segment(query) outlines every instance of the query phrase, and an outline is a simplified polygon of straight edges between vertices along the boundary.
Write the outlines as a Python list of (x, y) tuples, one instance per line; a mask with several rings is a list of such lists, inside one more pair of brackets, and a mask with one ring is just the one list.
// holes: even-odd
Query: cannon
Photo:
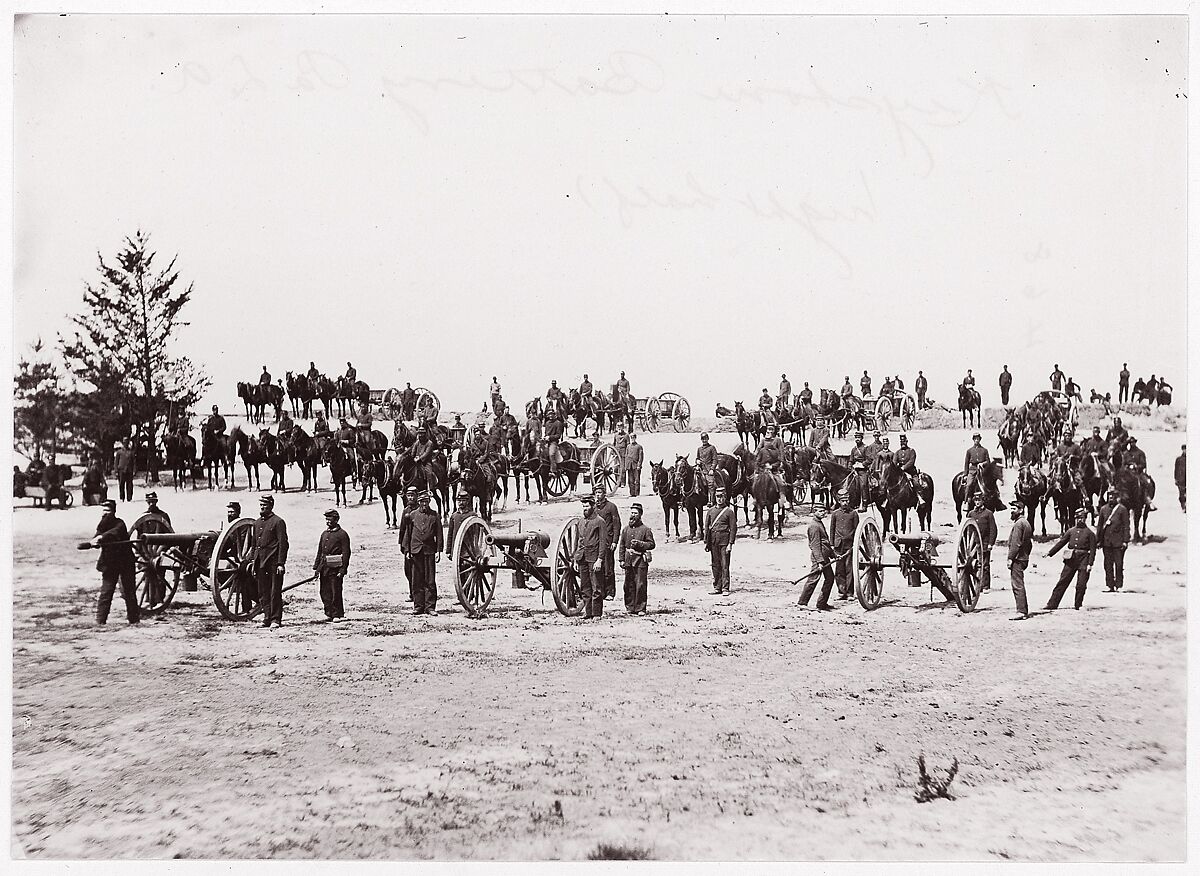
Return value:
[[(873, 610), (881, 604), (885, 568), (898, 568), (910, 586), (919, 587), (923, 576), (948, 602), (955, 602), (962, 613), (969, 613), (975, 609), (981, 592), (985, 553), (981, 531), (974, 520), (968, 519), (960, 528), (955, 539), (953, 564), (937, 563), (937, 548), (943, 541), (931, 533), (889, 534), (888, 541), (899, 553), (898, 561), (893, 563), (883, 562), (884, 541), (876, 518), (868, 516), (861, 520), (855, 534), (852, 549), (852, 570), (856, 596), (865, 610)], [(947, 573), (953, 569), (953, 578)]]
[[(451, 548), (452, 567), (458, 600), (470, 617), (481, 617), (494, 597), (498, 571), (511, 570), (513, 589), (550, 590), (559, 613), (576, 617), (583, 611), (578, 576), (572, 562), (579, 517), (568, 521), (555, 540), (552, 553), (548, 554), (552, 539), (548, 533), (535, 531), (510, 533), (494, 533), (489, 523), (480, 517), (472, 516), (463, 521), (457, 529)], [(531, 586), (528, 579), (538, 582)]]

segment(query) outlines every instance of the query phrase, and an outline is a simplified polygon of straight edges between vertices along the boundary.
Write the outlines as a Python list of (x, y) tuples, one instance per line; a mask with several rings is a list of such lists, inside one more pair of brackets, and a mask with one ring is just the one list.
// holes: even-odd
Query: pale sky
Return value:
[(1181, 17), (443, 17), (157, 17), (20, 17), (15, 28), (15, 352), (64, 328), (97, 264), (139, 226), (196, 288), (179, 349), (207, 367), (216, 384), (208, 401), (236, 409), (235, 381), (309, 365), (340, 373), (349, 358), (373, 387), (429, 385), (449, 409), (478, 409), (494, 373), (515, 403), (589, 375), (605, 387), (625, 368), (637, 394), (679, 391), (706, 415), (716, 402), (751, 401), (785, 371), (796, 385), (839, 387), (844, 374), (900, 372), (909, 385), (923, 367), (935, 398), (952, 403), (954, 380), (973, 367), (987, 404), (997, 404), (996, 373), (1008, 363), (1018, 400), (1042, 388), (1055, 361), (1084, 387), (1112, 391), (1123, 360), (1137, 376), (1166, 373), (1181, 400), (1186, 392), (1186, 20)]

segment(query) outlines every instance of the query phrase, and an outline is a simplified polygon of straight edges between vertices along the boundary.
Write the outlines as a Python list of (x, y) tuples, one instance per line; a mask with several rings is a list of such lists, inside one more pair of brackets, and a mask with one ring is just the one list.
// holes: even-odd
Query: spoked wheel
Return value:
[(478, 516), (472, 516), (463, 521), (456, 533), (452, 551), (452, 558), (456, 591), (460, 603), (471, 617), (480, 617), (493, 599), (496, 586), (498, 549), (487, 541), (491, 530), (486, 522)]
[(658, 432), (659, 428), (659, 423), (662, 413), (662, 408), (657, 398), (649, 398), (646, 405), (645, 420), (647, 430), (651, 432)]
[(671, 414), (674, 428), (676, 432), (685, 432), (690, 424), (691, 409), (687, 399), (681, 397), (676, 399), (673, 405)]
[(552, 595), (557, 608), (561, 614), (572, 617), (580, 615), (584, 609), (578, 574), (573, 565), (572, 558), (577, 542), (577, 528), (581, 518), (576, 517), (568, 520), (558, 538), (552, 560)]
[(246, 620), (252, 617), (257, 606), (257, 583), (252, 564), (252, 558), (256, 544), (254, 532), (254, 520), (243, 518), (232, 523), (220, 534), (214, 547), (210, 567), (210, 581), (215, 605), (222, 616), (229, 620)]
[(890, 397), (882, 396), (876, 401), (874, 410), (875, 424), (875, 428), (880, 431), (885, 433), (890, 430), (893, 418), (893, 412), (892, 401)]
[(558, 468), (555, 472), (547, 474), (547, 480), (546, 487), (547, 491), (552, 497), (559, 498), (566, 494), (569, 484), (569, 477), (563, 469), (561, 462)]
[(854, 577), (856, 596), (865, 610), (872, 610), (878, 607), (881, 601), (883, 589), (883, 540), (879, 526), (874, 518), (869, 516), (862, 519), (856, 531), (852, 548), (852, 573)]
[(590, 481), (593, 487), (599, 484), (604, 486), (607, 494), (613, 494), (619, 485), (620, 465), (619, 456), (615, 447), (610, 444), (603, 444), (593, 453), (590, 466)]
[(967, 613), (975, 609), (980, 596), (983, 580), (983, 566), (985, 558), (981, 532), (975, 520), (969, 518), (960, 529), (956, 545), (954, 568), (954, 593), (960, 611)]
[(180, 571), (161, 545), (138, 544), (134, 546), (136, 569), (136, 587), (139, 609), (142, 614), (157, 614), (170, 605), (178, 588), (180, 580)]
[(911, 395), (905, 395), (901, 403), (900, 422), (901, 430), (906, 431), (910, 431), (916, 419), (917, 406), (915, 398)]

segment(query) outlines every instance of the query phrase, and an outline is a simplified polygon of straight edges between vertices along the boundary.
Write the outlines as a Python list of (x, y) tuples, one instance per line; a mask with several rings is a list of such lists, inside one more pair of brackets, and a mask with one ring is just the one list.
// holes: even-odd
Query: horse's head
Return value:
[(657, 462), (651, 461), (650, 465), (651, 471), (651, 480), (655, 494), (665, 493), (668, 479), (667, 472), (662, 461)]

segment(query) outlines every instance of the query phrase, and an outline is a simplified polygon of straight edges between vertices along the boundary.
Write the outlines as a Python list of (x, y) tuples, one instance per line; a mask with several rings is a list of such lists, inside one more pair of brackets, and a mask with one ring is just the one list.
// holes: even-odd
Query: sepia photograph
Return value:
[(1185, 864), (1188, 857), (1187, 513), (1189, 17), (1185, 14), (953, 15), (346, 13), (331, 7), (304, 14), (21, 12), (12, 17), (12, 432), (9, 864), (93, 867), (112, 861), (695, 862)]

